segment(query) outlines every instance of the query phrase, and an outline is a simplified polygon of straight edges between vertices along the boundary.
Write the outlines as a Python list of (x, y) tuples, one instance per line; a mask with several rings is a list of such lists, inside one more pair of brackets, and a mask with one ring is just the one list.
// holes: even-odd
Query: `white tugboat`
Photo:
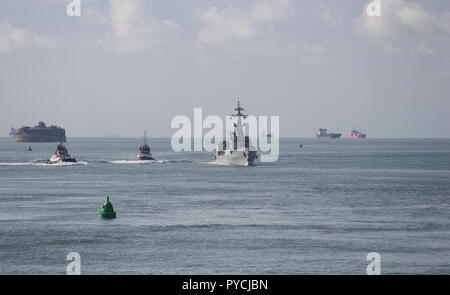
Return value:
[(61, 141), (57, 146), (57, 148), (52, 157), (46, 161), (47, 164), (51, 164), (68, 163), (76, 163), (77, 161), (76, 159), (71, 157), (67, 150)]
[(237, 113), (232, 115), (232, 119), (234, 124), (234, 130), (229, 136), (229, 140), (224, 140), (222, 146), (218, 146), (215, 153), (215, 164), (226, 165), (252, 166), (257, 158), (256, 148), (252, 147), (250, 141), (249, 136), (245, 135), (244, 130), (244, 126), (242, 119), (248, 117), (241, 112), (245, 109), (240, 106), (239, 100), (236, 109)]
[(144, 131), (144, 144), (139, 148), (139, 152), (138, 157), (137, 155), (138, 160), (154, 160), (154, 158), (152, 156), (150, 147), (147, 143), (147, 140), (146, 131)]

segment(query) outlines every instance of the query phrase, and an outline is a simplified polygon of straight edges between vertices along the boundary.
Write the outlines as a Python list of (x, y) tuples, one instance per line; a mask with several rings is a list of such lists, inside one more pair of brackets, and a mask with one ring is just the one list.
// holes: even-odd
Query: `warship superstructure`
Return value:
[(16, 132), (15, 138), (17, 142), (60, 142), (58, 141), (66, 142), (65, 129), (54, 125), (48, 126), (42, 121), (40, 121), (37, 126), (32, 127), (26, 126), (19, 128)]
[(249, 136), (245, 134), (242, 120), (248, 117), (241, 112), (245, 109), (240, 106), (239, 100), (236, 108), (235, 109), (237, 113), (230, 116), (233, 121), (234, 131), (229, 134), (229, 139), (223, 141), (222, 145), (218, 146), (215, 152), (215, 164), (230, 165), (249, 166), (254, 165), (254, 163), (257, 158), (257, 153), (256, 148), (251, 145)]

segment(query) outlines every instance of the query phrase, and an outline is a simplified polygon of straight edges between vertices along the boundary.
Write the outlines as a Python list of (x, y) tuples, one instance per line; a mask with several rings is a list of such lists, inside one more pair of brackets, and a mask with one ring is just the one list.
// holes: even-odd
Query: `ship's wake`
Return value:
[(87, 165), (88, 163), (84, 161), (81, 161), (77, 162), (67, 162), (51, 164), (48, 164), (44, 162), (0, 162), (0, 166), (34, 166), (53, 167), (70, 166), (74, 166)]

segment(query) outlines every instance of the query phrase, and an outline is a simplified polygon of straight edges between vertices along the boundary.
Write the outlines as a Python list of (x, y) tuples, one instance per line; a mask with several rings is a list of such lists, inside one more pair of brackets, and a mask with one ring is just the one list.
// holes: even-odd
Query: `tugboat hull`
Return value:
[(52, 164), (69, 163), (77, 163), (77, 160), (73, 158), (69, 158), (71, 159), (58, 160), (54, 160), (48, 159), (46, 162), (46, 164)]
[(148, 160), (154, 160), (154, 158), (150, 156), (138, 156), (138, 160), (143, 160), (141, 161)]

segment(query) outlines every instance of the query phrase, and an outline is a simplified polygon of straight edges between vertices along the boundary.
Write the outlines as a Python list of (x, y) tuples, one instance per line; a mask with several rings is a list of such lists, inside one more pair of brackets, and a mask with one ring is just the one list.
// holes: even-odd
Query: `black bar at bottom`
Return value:
[(89, 291), (105, 292), (112, 291), (121, 291), (125, 294), (131, 294), (130, 291), (135, 290), (145, 294), (175, 294), (179, 295), (222, 294), (242, 294), (253, 295), (276, 294), (297, 294), (304, 293), (308, 294), (319, 291), (349, 291), (366, 293), (366, 291), (384, 291), (396, 289), (404, 291), (420, 289), (427, 285), (437, 287), (441, 284), (444, 288), (448, 283), (448, 277), (444, 276), (319, 276), (271, 275), (180, 275), (117, 276), (83, 276), (0, 276), (0, 285), (4, 288), (10, 287), (17, 292), (23, 287), (27, 288), (31, 287), (35, 290), (62, 292), (67, 290), (84, 292)]

